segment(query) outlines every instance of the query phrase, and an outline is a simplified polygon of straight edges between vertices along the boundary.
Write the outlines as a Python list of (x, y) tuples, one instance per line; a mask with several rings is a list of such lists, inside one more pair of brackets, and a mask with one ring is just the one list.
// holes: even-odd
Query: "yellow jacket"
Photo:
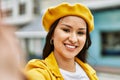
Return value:
[[(52, 53), (44, 60), (34, 59), (28, 62), (28, 64), (26, 66), (25, 71), (26, 69), (26, 74), (29, 80), (64, 80), (59, 70), (59, 68), (57, 64), (56, 60), (53, 53)], [(81, 65), (81, 66), (84, 70), (88, 76), (90, 80), (98, 80), (98, 78), (97, 78), (95, 70), (91, 69), (93, 68), (91, 67), (86, 63), (83, 63), (82, 61), (77, 58), (75, 58), (76, 62)]]

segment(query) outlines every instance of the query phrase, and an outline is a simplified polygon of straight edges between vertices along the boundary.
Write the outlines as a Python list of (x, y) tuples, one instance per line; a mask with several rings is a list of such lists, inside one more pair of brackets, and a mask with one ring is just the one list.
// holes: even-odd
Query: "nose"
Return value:
[(71, 33), (73, 34), (70, 34), (69, 39), (69, 41), (73, 44), (77, 42), (78, 40), (77, 35), (75, 33)]

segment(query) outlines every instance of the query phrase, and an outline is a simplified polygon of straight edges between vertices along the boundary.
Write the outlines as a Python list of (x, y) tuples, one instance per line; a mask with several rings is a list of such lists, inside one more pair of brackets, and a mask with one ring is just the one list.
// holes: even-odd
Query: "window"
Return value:
[(33, 0), (34, 2), (33, 1), (34, 5), (33, 12), (35, 14), (39, 14), (40, 12), (40, 7), (39, 0)]
[(102, 38), (102, 55), (105, 56), (118, 56), (119, 55), (120, 57), (120, 31), (116, 32), (102, 32), (101, 36)]
[(10, 9), (9, 9), (2, 11), (2, 12), (1, 16), (4, 17), (11, 17), (12, 15), (12, 10)]
[(25, 13), (26, 7), (25, 3), (20, 3), (19, 6), (19, 13), (20, 15), (24, 15)]

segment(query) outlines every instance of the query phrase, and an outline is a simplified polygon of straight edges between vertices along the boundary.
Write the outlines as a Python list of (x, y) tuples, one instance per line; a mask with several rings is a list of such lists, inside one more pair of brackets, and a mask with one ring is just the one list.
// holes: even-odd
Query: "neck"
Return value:
[(56, 54), (54, 54), (59, 67), (60, 68), (61, 68), (68, 71), (73, 72), (75, 72), (76, 71), (75, 62), (74, 58), (66, 58), (68, 59), (64, 58), (63, 58), (59, 56)]

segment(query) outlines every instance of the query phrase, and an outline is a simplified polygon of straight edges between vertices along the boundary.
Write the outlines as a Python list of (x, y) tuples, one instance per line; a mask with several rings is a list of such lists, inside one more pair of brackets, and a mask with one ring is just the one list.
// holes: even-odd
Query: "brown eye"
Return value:
[(81, 31), (76, 33), (79, 35), (82, 35), (86, 33), (83, 32)]
[(70, 32), (70, 30), (68, 29), (61, 29), (65, 32)]

